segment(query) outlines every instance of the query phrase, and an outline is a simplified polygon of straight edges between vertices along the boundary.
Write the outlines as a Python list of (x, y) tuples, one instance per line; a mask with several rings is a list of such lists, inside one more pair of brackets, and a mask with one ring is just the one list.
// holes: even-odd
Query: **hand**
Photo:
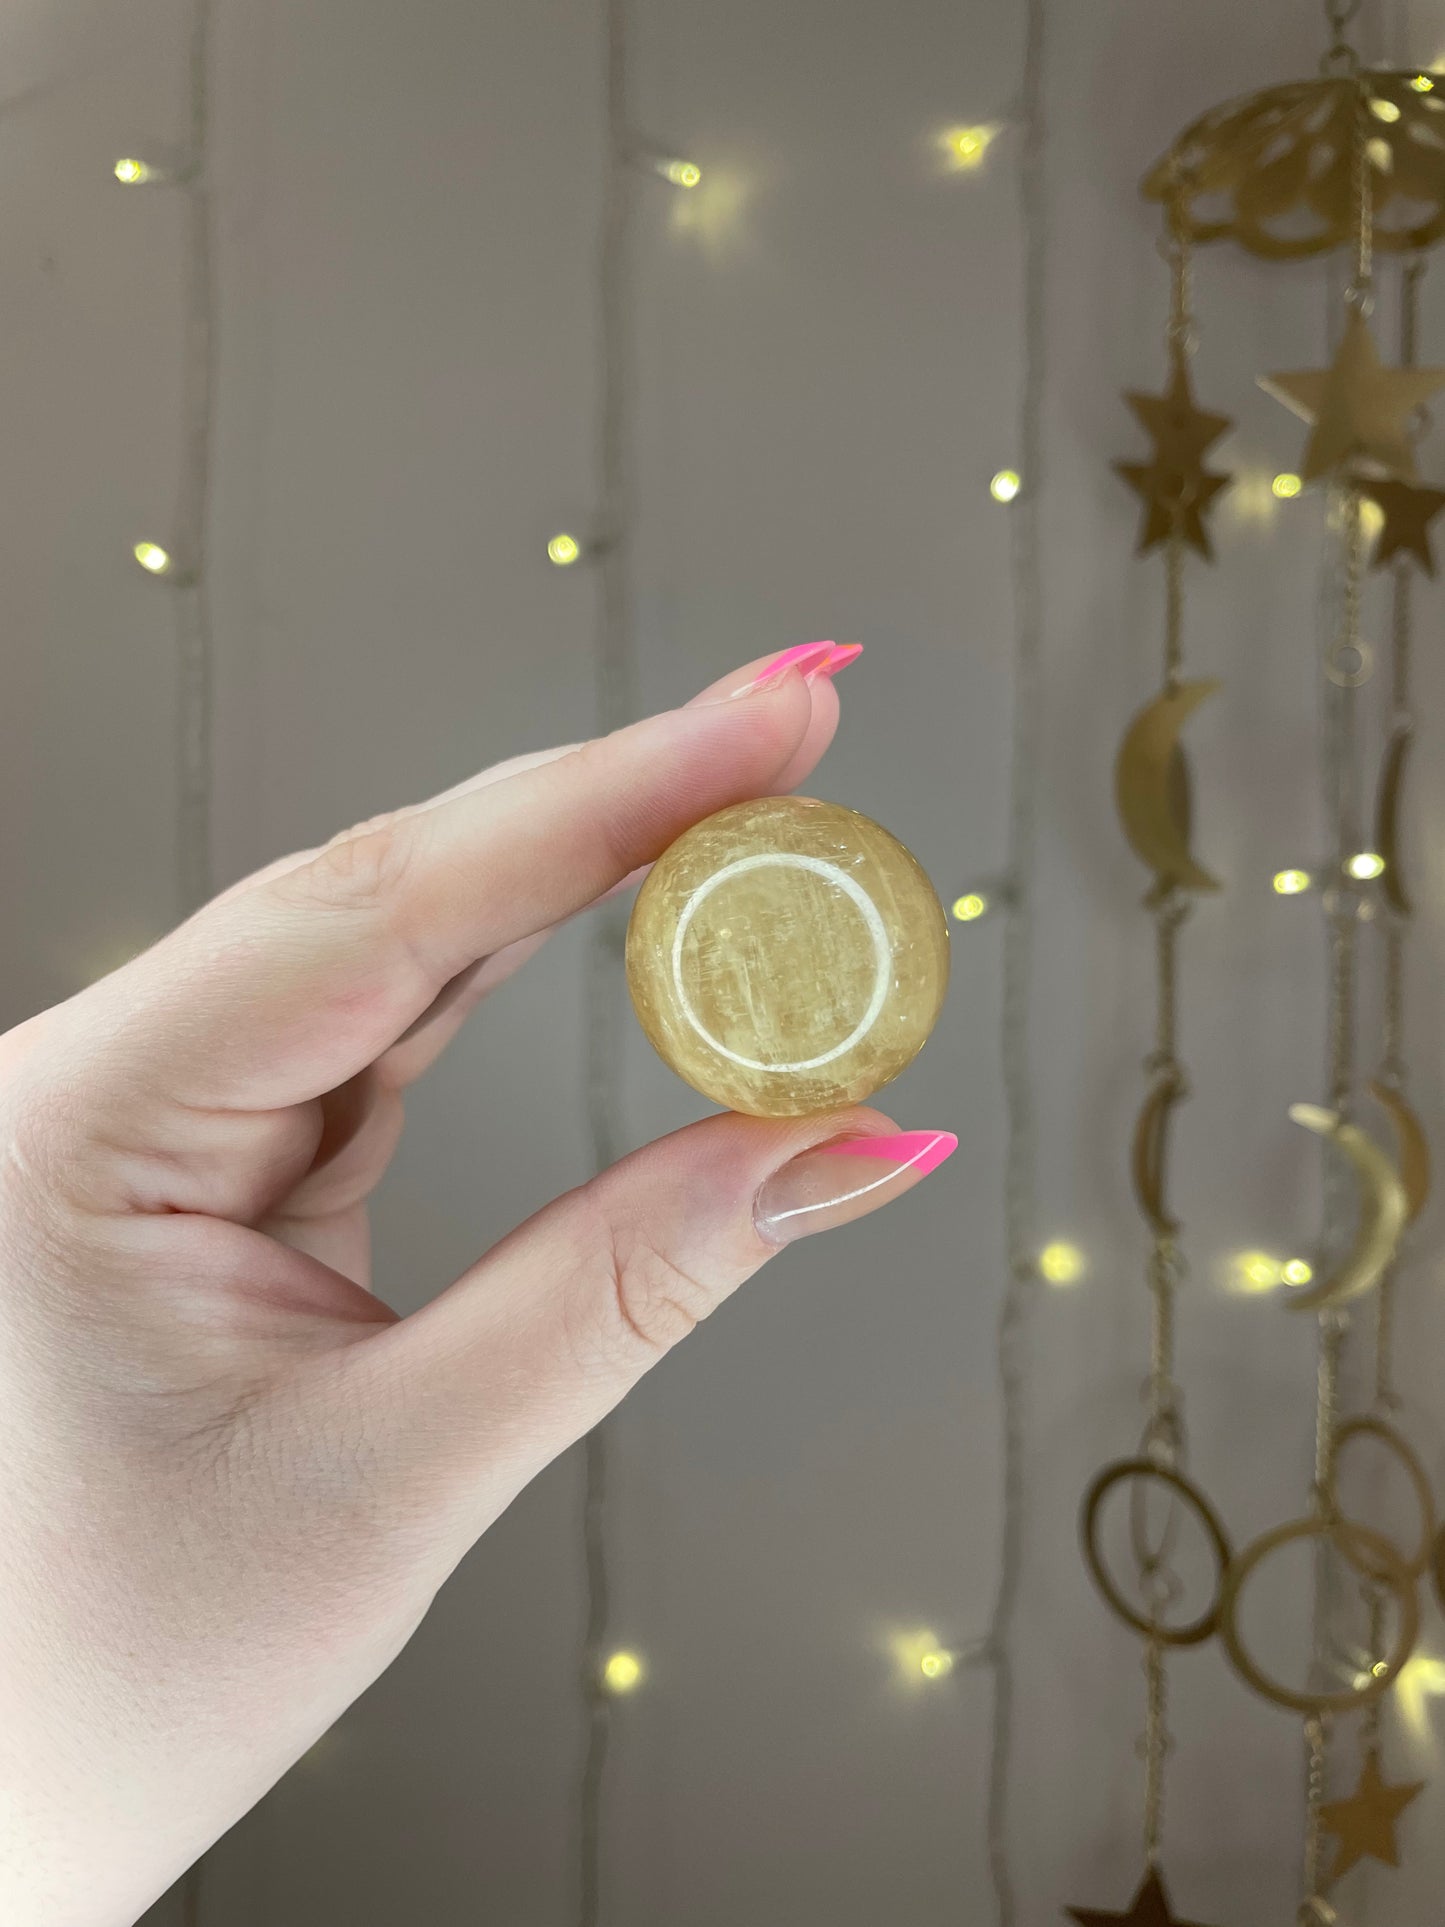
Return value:
[(729, 803), (791, 787), (811, 771), (837, 723), (831, 673), (849, 657), (821, 647), (740, 672), (690, 705), (581, 748), (524, 758), (245, 880), (120, 971), (0, 1038), (0, 1822), (0, 1918), (10, 1927), (121, 1927), (281, 1776), (397, 1654), (459, 1558), (538, 1471), (600, 1420), (656, 1360), (791, 1237), (854, 1217), (906, 1189), (953, 1148), (946, 1133), (897, 1134), (887, 1119), (862, 1110), (777, 1123), (716, 1115), (645, 1149), (537, 1214), (416, 1315), (400, 1320), (370, 1289), (365, 1203), (398, 1142), (404, 1089), (436, 1056), (469, 1009), (567, 918), (617, 887), (695, 821)]

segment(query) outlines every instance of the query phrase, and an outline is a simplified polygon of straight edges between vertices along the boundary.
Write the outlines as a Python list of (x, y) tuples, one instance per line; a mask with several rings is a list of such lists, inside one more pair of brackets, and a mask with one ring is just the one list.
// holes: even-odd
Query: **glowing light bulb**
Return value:
[(124, 157), (115, 161), (113, 170), (115, 179), (120, 183), (129, 185), (151, 183), (156, 177), (156, 172), (150, 165), (141, 159), (130, 157)]
[(685, 189), (692, 189), (700, 184), (702, 177), (701, 169), (694, 162), (672, 157), (661, 157), (654, 162), (655, 171), (670, 184)]
[(1361, 527), (1366, 537), (1373, 540), (1383, 528), (1385, 520), (1385, 514), (1379, 503), (1369, 497), (1362, 497), (1359, 506), (1359, 512)]
[(965, 170), (972, 170), (982, 165), (991, 144), (999, 131), (996, 125), (972, 125), (949, 129), (944, 136), (944, 144), (954, 167)]
[(1046, 1280), (1057, 1285), (1065, 1285), (1075, 1282), (1082, 1274), (1084, 1266), (1083, 1254), (1078, 1247), (1064, 1241), (1055, 1241), (1044, 1247), (1039, 1256), (1039, 1269)]
[(989, 483), (989, 491), (994, 500), (1005, 504), (1012, 501), (1020, 492), (1021, 479), (1018, 473), (1010, 469), (1003, 469), (994, 474)]
[(1445, 1694), (1445, 1662), (1416, 1652), (1406, 1662), (1395, 1684), (1395, 1697), (1406, 1723), (1418, 1737), (1424, 1737), (1431, 1725), (1427, 1700)]
[(1431, 92), (1434, 88), (1435, 83), (1431, 77), (1424, 73), (1418, 73), (1411, 80), (1409, 84), (1414, 91), (1422, 94)]
[(641, 1659), (634, 1653), (625, 1650), (613, 1653), (606, 1661), (603, 1671), (603, 1684), (609, 1692), (616, 1694), (626, 1694), (636, 1689), (643, 1679), (644, 1669)]
[(945, 1650), (932, 1650), (922, 1654), (919, 1660), (919, 1668), (924, 1677), (930, 1680), (946, 1677), (954, 1668), (956, 1662), (954, 1654)]
[(551, 562), (558, 567), (570, 566), (579, 560), (581, 553), (581, 546), (575, 537), (569, 533), (561, 532), (552, 537), (547, 543), (547, 553)]
[(976, 920), (984, 915), (989, 907), (987, 897), (980, 893), (970, 892), (957, 899), (952, 906), (953, 915), (960, 923)]
[(141, 568), (154, 575), (167, 575), (173, 570), (173, 560), (169, 552), (159, 545), (149, 541), (140, 541), (134, 547), (133, 552), (135, 559)]
[(1300, 476), (1293, 472), (1280, 472), (1274, 476), (1271, 485), (1273, 495), (1280, 500), (1292, 499), (1301, 493), (1303, 484)]
[(1300, 894), (1308, 890), (1312, 880), (1309, 872), (1298, 868), (1291, 868), (1276, 872), (1272, 880), (1272, 887), (1276, 893), (1285, 896)]
[(1379, 97), (1372, 97), (1369, 103), (1371, 113), (1378, 119), (1387, 124), (1397, 122), (1401, 117), (1401, 108), (1392, 101)]
[(1282, 1268), (1278, 1259), (1263, 1251), (1247, 1251), (1240, 1254), (1235, 1263), (1240, 1281), (1244, 1288), (1252, 1292), (1263, 1292), (1275, 1288), (1281, 1280)]
[(1347, 860), (1346, 868), (1351, 877), (1364, 882), (1380, 877), (1386, 867), (1384, 858), (1376, 852), (1367, 851), (1356, 853)]
[(1285, 1262), (1281, 1268), (1280, 1275), (1285, 1284), (1292, 1287), (1301, 1287), (1310, 1283), (1313, 1277), (1313, 1268), (1307, 1260), (1294, 1258)]

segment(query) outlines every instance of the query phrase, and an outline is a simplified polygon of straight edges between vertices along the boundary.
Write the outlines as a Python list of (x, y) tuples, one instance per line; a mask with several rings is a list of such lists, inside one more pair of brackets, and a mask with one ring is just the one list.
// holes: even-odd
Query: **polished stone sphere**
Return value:
[(758, 1116), (802, 1115), (859, 1102), (886, 1084), (913, 1059), (933, 1029), (945, 995), (949, 962), (948, 926), (937, 895), (915, 857), (873, 820), (836, 804), (785, 796), (740, 803), (718, 812), (684, 833), (657, 861), (639, 893), (628, 929), (626, 965), (632, 1000), (645, 1032), (663, 1059), (698, 1091), (728, 1109)]

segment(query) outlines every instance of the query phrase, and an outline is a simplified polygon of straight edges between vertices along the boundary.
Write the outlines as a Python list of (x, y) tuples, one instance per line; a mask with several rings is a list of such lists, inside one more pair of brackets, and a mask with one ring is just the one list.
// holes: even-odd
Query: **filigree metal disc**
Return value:
[(1374, 246), (1383, 251), (1412, 251), (1430, 247), (1445, 234), (1445, 83), (1434, 79), (1428, 92), (1416, 90), (1417, 70), (1327, 76), (1280, 86), (1212, 108), (1183, 132), (1143, 181), (1145, 197), (1163, 202), (1175, 197), (1186, 232), (1197, 242), (1231, 238), (1253, 254), (1272, 259), (1303, 258), (1331, 251), (1352, 239), (1355, 221), (1353, 161), (1361, 89), (1366, 99), (1371, 160)]

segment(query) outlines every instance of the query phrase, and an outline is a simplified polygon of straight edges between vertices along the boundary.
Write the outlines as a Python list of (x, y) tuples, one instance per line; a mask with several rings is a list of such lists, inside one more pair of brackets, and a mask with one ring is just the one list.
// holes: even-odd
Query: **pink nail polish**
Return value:
[(797, 669), (807, 680), (824, 667), (834, 647), (831, 642), (816, 642), (794, 646), (776, 657), (748, 684), (733, 693), (737, 697), (749, 695), (771, 684), (791, 669)]
[(754, 1204), (754, 1224), (760, 1238), (776, 1246), (849, 1222), (909, 1190), (951, 1156), (959, 1141), (951, 1132), (915, 1131), (877, 1136), (857, 1136), (814, 1147), (785, 1164), (764, 1183)]
[(831, 679), (856, 660), (863, 652), (863, 645), (857, 643), (833, 644), (829, 656), (821, 667), (821, 674)]

